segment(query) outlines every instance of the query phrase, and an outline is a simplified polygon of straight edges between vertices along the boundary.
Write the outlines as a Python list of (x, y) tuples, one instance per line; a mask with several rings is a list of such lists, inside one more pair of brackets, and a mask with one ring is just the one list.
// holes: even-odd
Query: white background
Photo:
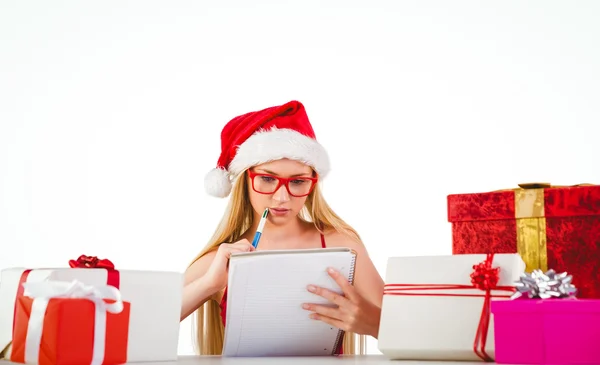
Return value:
[[(203, 177), (216, 164), (220, 147), (220, 129), (235, 115), (297, 99), (304, 103), (319, 138), (331, 155), (333, 171), (323, 183), (327, 200), (340, 215), (358, 230), (383, 276), (388, 256), (451, 254), (451, 232), (446, 209), (446, 195), (515, 187), (517, 183), (537, 181), (565, 184), (600, 182), (598, 133), (600, 117), (600, 2), (594, 1), (306, 1), (100, 1), (31, 1), (3, 0), (0, 9), (0, 266), (66, 266), (68, 259), (84, 254), (110, 258), (121, 269), (183, 270), (207, 242), (221, 216), (226, 201), (210, 197), (204, 193)], [(181, 326), (180, 354), (192, 353), (189, 321)], [(377, 353), (376, 341), (369, 341), (368, 353)]]

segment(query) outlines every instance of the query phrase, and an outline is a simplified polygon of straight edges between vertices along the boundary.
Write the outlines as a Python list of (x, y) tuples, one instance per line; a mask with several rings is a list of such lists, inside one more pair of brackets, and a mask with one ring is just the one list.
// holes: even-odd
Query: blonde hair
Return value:
[[(249, 200), (247, 174), (245, 171), (237, 180), (232, 188), (231, 197), (223, 217), (209, 242), (189, 266), (206, 254), (217, 249), (220, 244), (236, 242), (252, 226), (254, 214)], [(197, 352), (201, 355), (220, 355), (222, 350), (224, 334), (224, 328), (220, 314), (219, 304), (212, 297), (196, 310), (195, 343)], [(360, 241), (358, 233), (338, 216), (334, 212), (326, 202), (320, 191), (318, 182), (314, 189), (308, 197), (303, 210), (299, 213), (299, 218), (308, 222), (312, 222), (321, 233), (332, 229), (347, 235), (352, 239)], [(344, 335), (343, 346), (343, 354), (356, 354), (356, 334), (348, 332)], [(359, 335), (359, 354), (365, 354), (365, 335)]]

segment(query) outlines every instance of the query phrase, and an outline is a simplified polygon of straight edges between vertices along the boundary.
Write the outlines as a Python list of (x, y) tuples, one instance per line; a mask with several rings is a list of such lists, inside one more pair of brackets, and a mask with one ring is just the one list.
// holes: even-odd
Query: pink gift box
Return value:
[(495, 354), (495, 360), (497, 364), (534, 364), (553, 365), (600, 364), (600, 300), (586, 299), (520, 299), (516, 300), (492, 301), (491, 308), (494, 324)]

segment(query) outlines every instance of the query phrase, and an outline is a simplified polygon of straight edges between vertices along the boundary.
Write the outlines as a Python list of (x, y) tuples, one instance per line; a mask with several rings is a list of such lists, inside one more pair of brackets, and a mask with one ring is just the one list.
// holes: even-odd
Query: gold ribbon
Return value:
[(530, 272), (536, 269), (547, 270), (547, 249), (546, 222), (544, 206), (544, 188), (536, 188), (534, 189), (517, 189), (514, 191), (515, 201), (515, 212), (517, 240), (517, 250), (526, 264), (526, 271)]

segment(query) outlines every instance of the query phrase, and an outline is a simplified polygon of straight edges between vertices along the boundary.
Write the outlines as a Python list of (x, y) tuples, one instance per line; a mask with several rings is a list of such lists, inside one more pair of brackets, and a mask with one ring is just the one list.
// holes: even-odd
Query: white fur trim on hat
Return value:
[(212, 196), (223, 198), (230, 194), (232, 187), (232, 183), (242, 172), (251, 167), (268, 162), (285, 158), (302, 162), (314, 168), (321, 178), (325, 177), (330, 169), (329, 157), (323, 146), (314, 139), (306, 136), (292, 129), (280, 129), (274, 128), (267, 130), (259, 130), (238, 147), (235, 157), (229, 165), (229, 171), (219, 168), (212, 169), (205, 177), (205, 191)]
[(330, 169), (329, 157), (326, 151), (320, 143), (316, 140), (291, 129), (283, 129), (273, 128), (268, 130), (260, 130), (251, 136), (243, 143), (239, 146), (236, 154), (229, 166), (229, 173), (234, 179), (242, 172), (250, 167), (271, 161), (286, 158), (299, 161), (313, 167), (321, 177), (325, 177), (328, 173)]
[(228, 172), (220, 168), (214, 168), (206, 175), (204, 183), (206, 192), (212, 196), (223, 198), (228, 196), (231, 192), (232, 186)]

